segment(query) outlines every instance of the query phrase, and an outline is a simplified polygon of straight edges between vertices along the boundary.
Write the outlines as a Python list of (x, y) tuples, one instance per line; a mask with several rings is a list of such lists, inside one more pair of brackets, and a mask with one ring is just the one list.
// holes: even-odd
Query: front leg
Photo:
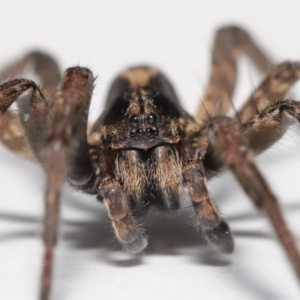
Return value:
[(200, 159), (193, 158), (186, 161), (183, 167), (183, 174), (184, 180), (188, 188), (190, 197), (191, 198), (196, 217), (197, 222), (202, 231), (207, 241), (220, 249), (223, 253), (232, 253), (234, 249), (234, 242), (228, 224), (222, 219), (218, 210), (213, 201), (210, 197), (208, 192), (203, 165)]
[[(114, 170), (118, 154), (117, 150), (108, 151), (102, 150), (98, 151), (99, 158), (96, 164), (98, 168), (98, 174), (100, 181), (98, 188), (98, 199), (103, 202), (108, 212), (109, 217), (110, 217), (115, 234), (120, 243), (128, 252), (135, 253), (141, 252), (147, 245), (147, 240), (141, 228), (132, 214), (131, 208), (129, 204), (131, 194), (128, 189), (124, 188), (124, 184), (121, 185), (119, 181), (122, 178), (115, 178), (115, 172)], [(124, 163), (132, 163), (130, 159)], [(134, 177), (126, 179), (134, 180)], [(128, 173), (127, 176), (131, 176)]]
[(138, 224), (132, 214), (130, 210), (126, 196), (119, 182), (112, 178), (107, 177), (101, 180), (99, 188), (99, 195), (103, 202), (107, 210), (113, 226), (116, 236), (123, 247), (129, 252), (134, 253), (138, 253), (142, 251), (147, 245), (147, 240), (143, 233), (143, 231)]
[(278, 205), (277, 200), (263, 177), (257, 168), (244, 140), (238, 128), (233, 121), (225, 117), (221, 117), (213, 120), (210, 126), (209, 133), (210, 141), (215, 151), (215, 153), (232, 172), (250, 198), (258, 208), (264, 210), (268, 216), (289, 258), (300, 281), (300, 255), (293, 238), (285, 223)]
[(225, 27), (217, 31), (212, 52), (212, 63), (209, 81), (207, 87), (196, 115), (199, 120), (207, 119), (207, 117), (221, 116), (226, 114), (232, 103), (232, 98), (236, 82), (237, 72), (237, 60), (240, 54), (245, 54), (252, 60), (259, 70), (264, 73), (274, 64), (263, 51), (256, 44), (247, 32), (241, 28), (233, 26)]
[[(88, 158), (86, 135), (86, 119), (93, 87), (93, 79), (92, 74), (88, 69), (77, 67), (67, 70), (63, 78), (61, 92), (58, 96), (53, 106), (53, 117), (51, 117), (50, 107), (40, 90), (33, 81), (22, 79), (17, 79), (6, 83), (0, 86), (0, 111), (2, 116), (15, 100), (18, 106), (20, 123), (25, 133), (26, 138), (34, 154), (43, 167), (47, 175), (47, 186), (45, 196), (44, 239), (45, 250), (43, 264), (42, 283), (40, 299), (48, 299), (51, 282), (51, 277), (54, 252), (57, 236), (57, 227), (59, 215), (59, 203), (61, 187), (64, 179), (64, 173), (66, 172), (71, 180), (75, 180), (80, 183), (88, 181), (94, 176), (94, 171)], [(73, 143), (76, 143), (75, 152), (71, 152), (70, 149)], [(66, 167), (67, 162), (73, 165), (71, 167)], [(73, 169), (80, 173), (74, 174)]]

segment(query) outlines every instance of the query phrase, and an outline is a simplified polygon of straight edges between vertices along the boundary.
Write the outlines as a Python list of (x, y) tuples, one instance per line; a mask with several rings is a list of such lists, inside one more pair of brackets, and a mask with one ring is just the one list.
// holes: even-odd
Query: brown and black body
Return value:
[[(180, 150), (184, 136), (183, 120), (187, 114), (182, 109), (171, 85), (164, 75), (155, 69), (143, 66), (129, 69), (123, 72), (113, 83), (106, 103), (107, 109), (93, 127), (91, 134), (92, 139), (96, 141), (93, 148), (101, 149), (104, 160), (110, 157), (112, 166), (106, 173), (102, 172), (102, 176), (116, 178), (127, 196), (132, 212), (136, 215), (140, 215), (154, 206), (159, 209), (172, 212), (178, 209), (183, 184), (182, 173), (182, 158)], [(97, 141), (93, 136), (98, 137)]]
[[(25, 79), (14, 79), (0, 85), (0, 141), (13, 151), (24, 157), (37, 160), (43, 167), (47, 176), (47, 187), (45, 195), (44, 240), (45, 247), (42, 278), (41, 299), (48, 299), (50, 286), (54, 251), (56, 242), (61, 187), (65, 177), (72, 186), (81, 191), (95, 195), (105, 205), (117, 238), (124, 248), (133, 253), (141, 252), (147, 246), (147, 239), (137, 219), (152, 209), (167, 212), (173, 212), (179, 209), (183, 188), (187, 189), (194, 212), (196, 222), (206, 240), (228, 254), (235, 248), (229, 226), (222, 218), (208, 192), (206, 180), (226, 169), (231, 171), (255, 205), (265, 211), (273, 225), (297, 275), (300, 280), (300, 257), (294, 241), (283, 219), (275, 197), (254, 163), (253, 155), (263, 152), (281, 138), (291, 124), (300, 121), (300, 103), (295, 101), (282, 100), (289, 89), (300, 76), (300, 64), (296, 62), (285, 62), (275, 66), (242, 28), (226, 27), (218, 31), (215, 38), (210, 78), (200, 106), (194, 117), (188, 114), (180, 105), (173, 88), (165, 76), (156, 69), (144, 66), (127, 69), (120, 74), (113, 83), (109, 92), (104, 112), (89, 131), (88, 115), (94, 84), (93, 74), (89, 69), (81, 67), (68, 68), (60, 80), (58, 64), (51, 56), (38, 52), (31, 53), (1, 72), (3, 77), (17, 77), (23, 65), (29, 62), (34, 65), (45, 91), (38, 87), (33, 81)], [(226, 115), (232, 103), (232, 96), (236, 81), (237, 58), (241, 52), (247, 55), (262, 72), (266, 73), (265, 78), (245, 104), (231, 120)], [(18, 108), (18, 118), (8, 109), (15, 101)], [(61, 82), (59, 92), (55, 94), (55, 87)]]
[[(133, 252), (139, 252), (146, 244), (146, 240), (141, 235), (138, 225), (128, 226), (137, 222), (133, 219), (148, 212), (150, 208), (166, 212), (173, 212), (179, 209), (184, 185), (191, 185), (190, 190), (196, 188), (200, 191), (194, 196), (195, 206), (201, 206), (198, 219), (208, 239), (212, 230), (221, 235), (226, 234), (227, 242), (219, 246), (226, 252), (231, 252), (233, 248), (233, 242), (227, 225), (221, 218), (214, 204), (208, 197), (204, 177), (204, 170), (201, 162), (208, 143), (206, 135), (200, 138), (201, 130), (207, 128), (208, 123), (201, 124), (181, 108), (173, 88), (165, 76), (157, 70), (149, 67), (142, 66), (125, 70), (113, 83), (108, 95), (107, 108), (93, 127), (89, 139), (92, 152), (95, 158), (92, 163), (94, 167), (98, 171), (99, 189), (98, 198), (106, 204), (117, 235), (125, 248)], [(118, 194), (111, 196), (111, 190), (117, 190)]]

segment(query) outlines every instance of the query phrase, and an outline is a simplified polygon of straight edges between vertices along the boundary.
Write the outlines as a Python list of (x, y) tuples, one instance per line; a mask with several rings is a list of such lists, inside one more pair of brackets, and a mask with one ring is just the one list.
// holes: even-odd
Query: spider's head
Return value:
[(107, 126), (107, 138), (108, 146), (113, 149), (136, 149), (147, 150), (154, 147), (165, 144), (171, 144), (178, 143), (180, 139), (179, 121), (180, 115), (179, 109), (161, 93), (150, 89), (139, 89), (131, 89), (125, 92), (115, 100), (112, 106), (107, 111), (103, 121), (103, 125)]
[(181, 112), (178, 100), (172, 86), (165, 76), (156, 69), (146, 66), (138, 66), (123, 71), (114, 81), (109, 92), (106, 105), (107, 109), (96, 124), (95, 130), (102, 132), (103, 142), (109, 149), (136, 149), (147, 150), (154, 147), (165, 144), (174, 144), (180, 142), (180, 122)]

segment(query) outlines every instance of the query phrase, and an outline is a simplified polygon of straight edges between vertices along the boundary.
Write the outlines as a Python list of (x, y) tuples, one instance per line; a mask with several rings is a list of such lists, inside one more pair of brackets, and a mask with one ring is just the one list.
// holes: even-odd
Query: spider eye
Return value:
[(156, 115), (151, 113), (152, 114), (149, 114), (147, 118), (147, 122), (150, 124), (152, 124), (156, 123), (157, 119), (157, 116)]
[(139, 122), (137, 116), (132, 116), (131, 118), (130, 116), (129, 122), (131, 126), (136, 127), (137, 126)]

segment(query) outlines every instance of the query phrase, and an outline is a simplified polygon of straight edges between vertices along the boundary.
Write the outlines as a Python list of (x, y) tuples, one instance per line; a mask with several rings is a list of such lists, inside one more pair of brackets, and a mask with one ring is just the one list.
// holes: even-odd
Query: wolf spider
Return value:
[[(300, 120), (300, 103), (289, 100), (281, 100), (300, 75), (300, 63), (287, 61), (276, 66), (243, 29), (236, 27), (225, 27), (217, 31), (214, 44), (209, 82), (196, 115), (192, 117), (182, 108), (171, 84), (159, 70), (146, 66), (133, 67), (122, 72), (113, 82), (108, 94), (105, 111), (89, 130), (87, 118), (95, 79), (89, 69), (77, 66), (67, 69), (60, 81), (60, 71), (54, 59), (44, 53), (32, 52), (20, 61), (3, 70), (2, 77), (17, 77), (24, 64), (31, 64), (40, 79), (43, 90), (33, 81), (25, 79), (16, 79), (3, 83), (0, 87), (1, 134), (0, 138), (3, 144), (21, 156), (39, 161), (47, 176), (47, 187), (45, 195), (44, 239), (45, 246), (40, 298), (48, 300), (54, 251), (57, 237), (57, 228), (61, 187), (65, 176), (72, 187), (89, 194), (96, 195), (98, 200), (104, 203), (113, 226), (116, 237), (126, 250), (135, 253), (142, 251), (147, 245), (147, 239), (136, 218), (152, 210), (173, 212), (179, 209), (183, 186), (187, 189), (197, 222), (206, 240), (227, 254), (234, 251), (234, 243), (229, 227), (220, 214), (208, 192), (206, 181), (227, 168), (231, 170), (249, 197), (258, 208), (266, 212), (300, 280), (300, 256), (294, 241), (283, 219), (275, 197), (255, 164), (253, 157), (270, 147), (283, 136), (289, 126)], [(246, 54), (261, 72), (266, 73), (266, 77), (232, 119), (225, 116), (232, 104), (231, 100), (236, 80), (237, 59), (240, 53)], [(8, 109), (15, 102), (18, 108), (18, 118)], [(59, 93), (55, 91), (60, 83)]]

